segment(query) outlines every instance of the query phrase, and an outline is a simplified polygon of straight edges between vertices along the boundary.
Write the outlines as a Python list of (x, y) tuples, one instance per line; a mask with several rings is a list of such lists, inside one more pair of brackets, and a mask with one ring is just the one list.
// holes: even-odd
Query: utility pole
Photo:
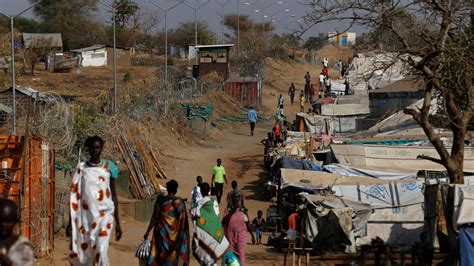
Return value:
[(17, 135), (17, 124), (16, 95), (16, 86), (15, 63), (15, 59), (14, 36), (14, 20), (15, 18), (20, 16), (31, 9), (38, 5), (42, 1), (38, 1), (22, 11), (15, 15), (7, 15), (3, 13), (0, 13), (1, 14), (9, 18), (10, 20), (11, 42), (11, 60), (12, 82), (12, 95), (13, 99), (12, 108), (13, 113), (12, 126), (12, 135)]
[(113, 18), (112, 16), (113, 22), (113, 87), (113, 104), (112, 108), (113, 110), (113, 114), (116, 114), (117, 110), (117, 77), (116, 56), (116, 17), (117, 9), (112, 5), (108, 4), (101, 1), (98, 1), (98, 3), (110, 9), (113, 13)]
[[(195, 28), (195, 51), (198, 45), (198, 28), (197, 15), (197, 11), (201, 8), (208, 4), (210, 0), (207, 0), (206, 2), (201, 5), (197, 7), (194, 7), (190, 5), (185, 2), (182, 3), (195, 11), (194, 12)], [(195, 63), (197, 66), (198, 62), (198, 58), (199, 57), (195, 56)]]
[(183, 0), (178, 3), (167, 9), (165, 9), (161, 7), (152, 0), (149, 0), (150, 3), (159, 9), (164, 12), (165, 16), (165, 78), (166, 86), (168, 86), (169, 79), (168, 78), (168, 38), (167, 19), (167, 12), (171, 10), (178, 6), (184, 2), (184, 0)]
[(224, 9), (226, 5), (231, 1), (229, 0), (228, 0), (222, 3), (223, 2), (219, 2), (219, 0), (216, 0), (216, 1), (221, 7), (222, 24), (221, 31), (221, 42), (223, 45), (224, 41), (224, 19), (225, 21), (224, 13)]
[(240, 57), (240, 11), (240, 0), (237, 0), (237, 56)]

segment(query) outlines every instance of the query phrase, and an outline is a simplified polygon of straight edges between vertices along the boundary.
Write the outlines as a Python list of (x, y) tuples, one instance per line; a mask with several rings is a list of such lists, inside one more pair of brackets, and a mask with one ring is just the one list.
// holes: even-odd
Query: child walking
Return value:
[(265, 219), (261, 216), (263, 216), (263, 211), (258, 209), (257, 216), (252, 222), (253, 227), (254, 226), (256, 233), (256, 237), (257, 245), (260, 244), (261, 244), (262, 234), (266, 225)]

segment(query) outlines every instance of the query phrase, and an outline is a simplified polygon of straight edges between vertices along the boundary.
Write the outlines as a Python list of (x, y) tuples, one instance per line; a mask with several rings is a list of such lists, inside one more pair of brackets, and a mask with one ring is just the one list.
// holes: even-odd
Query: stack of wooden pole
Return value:
[(147, 137), (145, 133), (137, 127), (129, 127), (116, 136), (116, 143), (129, 170), (130, 174), (129, 184), (133, 196), (138, 199), (149, 198), (156, 194), (160, 189), (159, 179), (167, 179), (166, 174), (160, 165)]

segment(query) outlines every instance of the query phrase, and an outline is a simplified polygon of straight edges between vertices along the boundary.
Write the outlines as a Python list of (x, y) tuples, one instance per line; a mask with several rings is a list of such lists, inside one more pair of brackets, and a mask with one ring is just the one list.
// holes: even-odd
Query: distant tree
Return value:
[[(63, 41), (65, 50), (66, 49), (80, 48), (82, 46), (94, 44), (103, 42), (106, 37), (103, 25), (91, 19), (93, 13), (96, 9), (97, 5), (97, 0), (43, 0), (34, 8), (34, 12), (41, 20), (42, 24), (41, 28), (43, 32), (57, 32), (62, 34)], [(29, 0), (33, 3), (37, 2), (37, 0)]]
[[(194, 21), (185, 22), (180, 24), (176, 29), (172, 30), (171, 35), (171, 39), (174, 40), (174, 44), (186, 47), (190, 45), (194, 45), (195, 41), (195, 25)], [(203, 45), (209, 44), (213, 44), (217, 43), (217, 37), (216, 33), (211, 30), (208, 24), (204, 21), (198, 21), (197, 29), (198, 35), (198, 44)]]
[(325, 42), (324, 39), (323, 39), (319, 37), (310, 37), (305, 43), (303, 46), (304, 49), (315, 51), (320, 49), (324, 46)]
[[(98, 0), (41, 0), (40, 4), (36, 5), (34, 9), (34, 13), (38, 16), (44, 21), (57, 16), (61, 16), (65, 19), (64, 22), (65, 23), (72, 21), (78, 17), (90, 15), (91, 11), (96, 10)], [(30, 0), (31, 3), (35, 3), (39, 1), (36, 0)]]
[[(242, 15), (238, 16), (237, 14), (229, 14), (224, 17), (224, 22), (225, 26), (231, 30), (234, 34), (234, 36), (237, 36), (237, 30), (240, 29), (240, 32), (246, 32), (252, 29), (252, 24), (253, 24), (248, 15)], [(239, 19), (240, 16), (240, 21)]]
[(140, 8), (136, 2), (129, 0), (115, 0), (113, 5), (116, 9), (116, 23), (120, 28), (124, 28), (133, 18), (135, 16), (139, 13), (140, 9)]
[(31, 33), (36, 33), (40, 32), (41, 28), (41, 23), (36, 20), (28, 18), (22, 17), (18, 17), (14, 19), (14, 28), (20, 32)]

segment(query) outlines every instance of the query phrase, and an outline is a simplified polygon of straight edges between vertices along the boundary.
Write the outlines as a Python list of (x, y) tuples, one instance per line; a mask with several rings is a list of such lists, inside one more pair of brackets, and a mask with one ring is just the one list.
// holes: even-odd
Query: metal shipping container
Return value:
[(263, 82), (261, 79), (253, 78), (234, 78), (229, 80), (225, 82), (224, 91), (241, 104), (246, 107), (252, 106), (256, 108), (260, 107), (262, 102)]

